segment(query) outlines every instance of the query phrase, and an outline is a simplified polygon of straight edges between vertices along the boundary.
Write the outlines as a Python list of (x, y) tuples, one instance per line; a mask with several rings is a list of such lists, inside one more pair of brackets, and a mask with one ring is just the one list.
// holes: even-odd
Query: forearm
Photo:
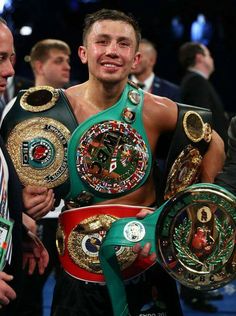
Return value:
[(203, 159), (201, 169), (201, 182), (204, 182), (213, 183), (215, 178), (217, 175), (222, 169), (224, 164), (225, 158), (224, 143), (220, 136), (214, 131), (213, 131), (212, 135), (212, 139), (209, 145), (209, 146), (208, 150)]

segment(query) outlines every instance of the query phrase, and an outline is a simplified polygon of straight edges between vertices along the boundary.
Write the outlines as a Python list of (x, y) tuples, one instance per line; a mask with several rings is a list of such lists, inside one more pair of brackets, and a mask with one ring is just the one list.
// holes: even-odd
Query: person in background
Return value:
[[(32, 217), (45, 215), (49, 210), (53, 208), (55, 199), (53, 191), (46, 188), (39, 188), (27, 186), (22, 190), (22, 186), (15, 171), (14, 167), (2, 140), (0, 136), (0, 175), (1, 179), (0, 198), (1, 225), (3, 220), (8, 222), (14, 221), (13, 229), (11, 238), (7, 246), (5, 262), (3, 271), (0, 271), (0, 314), (8, 316), (17, 315), (18, 299), (20, 295), (22, 284), (22, 263), (23, 242), (22, 213), (23, 211)], [(15, 54), (12, 34), (4, 19), (0, 18), (0, 97), (4, 94), (7, 84), (7, 78), (14, 75), (13, 63), (14, 65)], [(27, 251), (25, 254), (24, 263), (28, 262), (29, 272), (32, 273), (37, 261), (40, 273), (44, 271), (48, 261), (48, 255), (43, 246), (28, 240), (29, 235), (26, 229), (24, 237), (24, 244), (26, 241)]]
[(69, 45), (63, 41), (56, 39), (45, 39), (36, 43), (32, 48), (30, 54), (30, 62), (34, 76), (35, 82), (35, 86), (39, 86), (46, 85), (56, 88), (62, 88), (69, 83), (70, 77), (70, 55), (71, 53)]
[(33, 82), (30, 80), (26, 78), (20, 76), (14, 75), (15, 76), (8, 77), (7, 84), (7, 86), (4, 92), (1, 97), (0, 105), (1, 109), (0, 109), (2, 112), (4, 108), (8, 103), (8, 102), (16, 96), (20, 90), (25, 89), (27, 89), (33, 86)]
[[(56, 235), (58, 217), (64, 204), (62, 203), (54, 210), (50, 212), (43, 218), (36, 222), (34, 229), (48, 251), (49, 255), (49, 263), (43, 275), (41, 275), (36, 271), (31, 275), (26, 274), (24, 281), (23, 294), (19, 306), (18, 315), (28, 315), (41, 316), (43, 313), (43, 288), (49, 275), (54, 271), (56, 278), (60, 269), (60, 265), (57, 252), (55, 239)], [(42, 86), (50, 86), (54, 88), (62, 88), (69, 83), (70, 75), (70, 48), (66, 42), (56, 39), (45, 39), (36, 43), (31, 50), (30, 57), (30, 62), (34, 75), (35, 87)], [(35, 291), (31, 291), (33, 287)]]
[(157, 76), (154, 72), (154, 68), (156, 64), (158, 54), (154, 44), (150, 41), (144, 38), (140, 42), (139, 47), (139, 51), (141, 54), (139, 63), (131, 70), (131, 74), (130, 79), (134, 82), (138, 84), (143, 90), (149, 92), (153, 94), (170, 98), (174, 101), (179, 102), (180, 100), (180, 90), (179, 86), (171, 82)]
[(185, 73), (181, 82), (181, 101), (184, 103), (208, 108), (212, 111), (213, 127), (224, 141), (226, 151), (227, 149), (227, 131), (229, 123), (223, 104), (216, 90), (209, 80), (215, 68), (214, 64), (214, 60), (208, 48), (203, 44), (196, 42), (186, 42), (179, 49), (179, 61)]
[[(83, 64), (88, 64), (89, 78), (86, 82), (66, 89), (66, 94), (78, 122), (78, 129), (89, 123), (90, 128), (83, 132), (89, 144), (83, 143), (85, 148), (80, 148), (88, 153), (85, 157), (79, 156), (85, 160), (91, 158), (91, 164), (83, 162), (76, 165), (81, 168), (81, 179), (78, 175), (78, 194), (74, 200), (65, 200), (66, 208), (81, 207), (80, 200), (91, 195), (90, 204), (119, 204), (147, 206), (155, 205), (157, 199), (152, 167), (145, 171), (145, 177), (130, 190), (130, 185), (125, 185), (121, 195), (113, 194), (111, 188), (108, 194), (101, 196), (100, 190), (116, 180), (120, 168), (124, 170), (120, 177), (126, 177), (132, 164), (129, 153), (134, 146), (129, 146), (130, 150), (126, 152), (122, 151), (122, 137), (126, 139), (133, 137), (133, 132), (138, 133), (140, 141), (147, 136), (145, 144), (149, 149), (150, 156), (155, 160), (158, 149), (157, 143), (160, 135), (175, 130), (177, 124), (178, 110), (177, 104), (169, 99), (145, 92), (136, 85), (128, 80), (131, 70), (135, 68), (139, 62), (141, 55), (138, 50), (140, 38), (140, 32), (136, 21), (122, 12), (114, 10), (102, 9), (86, 17), (83, 35), (83, 45), (79, 47), (78, 54)], [(157, 264), (150, 269), (127, 282), (128, 296), (131, 315), (153, 315), (178, 316), (182, 315), (178, 294), (175, 281)], [(106, 285), (86, 282), (70, 275), (64, 269), (56, 283), (51, 314), (52, 316), (77, 315), (89, 316), (94, 315), (110, 316), (113, 314)], [(212, 182), (217, 172), (221, 169), (224, 159), (223, 143), (217, 133), (213, 131), (207, 152), (202, 161), (201, 176), (202, 181)], [(106, 128), (98, 142), (98, 138), (91, 139), (92, 131), (96, 125), (101, 126), (106, 120)], [(141, 256), (147, 256), (150, 250), (150, 245), (146, 244), (142, 250), (137, 243), (135, 251), (141, 251)], [(106, 165), (113, 157), (121, 157), (117, 163), (121, 166), (123, 161), (125, 167), (116, 168), (116, 163)], [(120, 130), (109, 135), (108, 128), (113, 129), (117, 119), (121, 125)], [(96, 186), (95, 190), (90, 190), (89, 180), (95, 178)], [(131, 119), (125, 115), (131, 106), (134, 113)], [(90, 195), (80, 189), (81, 183), (85, 181), (87, 190)], [(120, 190), (120, 182), (114, 182)], [(132, 124), (139, 124), (134, 130)], [(112, 134), (112, 147), (109, 141)], [(67, 154), (75, 156), (75, 152)], [(109, 160), (105, 157), (110, 153)], [(98, 144), (101, 150), (97, 150)], [(139, 181), (137, 176), (135, 181)]]
[[(181, 65), (185, 71), (185, 74), (181, 82), (181, 102), (197, 106), (209, 108), (212, 111), (213, 127), (221, 137), (224, 140), (225, 150), (227, 149), (227, 134), (228, 122), (222, 102), (214, 87), (209, 80), (211, 75), (214, 71), (214, 61), (208, 48), (203, 44), (196, 42), (186, 42), (179, 49), (179, 60)], [(209, 312), (217, 312), (217, 307), (208, 301), (222, 299), (223, 295), (217, 291), (206, 292), (189, 289), (181, 285), (180, 289), (181, 297), (186, 304), (197, 310)]]

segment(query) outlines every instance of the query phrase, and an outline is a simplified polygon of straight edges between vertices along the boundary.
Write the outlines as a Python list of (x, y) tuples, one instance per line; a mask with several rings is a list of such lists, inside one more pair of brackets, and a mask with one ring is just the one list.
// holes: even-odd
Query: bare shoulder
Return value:
[(150, 122), (152, 122), (153, 126), (157, 128), (159, 132), (163, 132), (173, 130), (176, 126), (177, 119), (178, 113), (177, 104), (171, 100), (167, 98), (155, 95), (149, 93), (145, 93), (144, 98), (144, 108), (143, 112), (144, 122), (148, 121), (150, 126)]
[(83, 84), (80, 84), (72, 86), (65, 90), (65, 93), (70, 103), (74, 109), (78, 107), (78, 105), (83, 99), (85, 88), (85, 83), (81, 83)]
[(70, 87), (65, 90), (65, 92), (67, 96), (70, 100), (71, 97), (72, 99), (79, 96), (83, 93), (84, 89), (85, 83), (83, 83), (81, 84), (75, 85)]

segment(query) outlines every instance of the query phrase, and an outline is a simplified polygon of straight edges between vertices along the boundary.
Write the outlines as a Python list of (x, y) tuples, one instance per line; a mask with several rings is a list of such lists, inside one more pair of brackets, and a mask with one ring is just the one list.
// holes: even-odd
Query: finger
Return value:
[(142, 248), (140, 244), (139, 243), (135, 244), (132, 248), (132, 249), (135, 253), (139, 253), (140, 252)]
[(146, 257), (149, 255), (151, 247), (151, 244), (150, 243), (146, 243), (142, 249), (140, 253), (141, 256)]
[(36, 210), (39, 206), (42, 209), (50, 203), (51, 204), (50, 207), (52, 207), (53, 202), (55, 198), (55, 195), (52, 189), (45, 191), (41, 194), (28, 195), (27, 197), (25, 196), (24, 200), (25, 208), (28, 209), (28, 210), (36, 207)]
[(45, 266), (42, 257), (38, 262), (38, 270), (40, 275), (42, 275), (44, 272), (46, 267)]
[(16, 299), (16, 292), (8, 285), (7, 284), (6, 294), (5, 292), (6, 297), (10, 300), (12, 300)]
[(45, 215), (51, 210), (52, 210), (55, 202), (55, 200), (53, 197), (49, 202), (46, 200), (42, 201), (41, 203), (36, 205), (33, 207), (27, 210), (27, 214), (34, 218), (36, 220), (40, 219), (41, 217)]
[(41, 187), (28, 185), (28, 187), (27, 185), (24, 189), (25, 192), (29, 194), (34, 195), (42, 194), (48, 191), (48, 188), (46, 187)]
[(49, 256), (48, 251), (44, 250), (43, 251), (41, 256), (42, 258), (42, 260), (44, 267), (48, 267), (47, 266), (49, 262)]
[(153, 211), (148, 209), (141, 209), (136, 215), (137, 218), (143, 218), (148, 215), (153, 213)]
[(2, 295), (0, 299), (0, 304), (3, 305), (8, 305), (10, 301), (6, 296)]
[(2, 284), (1, 283), (1, 288), (0, 303), (1, 305), (5, 305), (9, 304), (10, 300), (14, 300), (16, 298), (16, 294), (14, 290), (6, 283)]
[(35, 269), (36, 265), (36, 259), (32, 257), (32, 258), (29, 259), (29, 263), (28, 272), (29, 275), (32, 275)]
[(0, 271), (0, 279), (4, 280), (5, 281), (9, 281), (13, 280), (13, 276), (6, 273), (2, 271)]
[(153, 252), (149, 257), (149, 259), (153, 262), (155, 262), (157, 260), (157, 256), (155, 252)]

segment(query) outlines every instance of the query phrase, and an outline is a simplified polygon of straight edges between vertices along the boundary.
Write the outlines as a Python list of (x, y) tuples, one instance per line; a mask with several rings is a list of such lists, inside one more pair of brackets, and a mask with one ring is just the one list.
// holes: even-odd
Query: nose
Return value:
[(71, 67), (68, 61), (64, 61), (64, 67), (66, 70), (70, 70), (71, 68)]
[(12, 64), (10, 60), (8, 59), (7, 59), (2, 66), (2, 72), (1, 70), (2, 76), (2, 77), (7, 78), (13, 76), (15, 72)]
[(107, 46), (107, 50), (106, 52), (108, 55), (117, 56), (118, 52), (117, 51), (117, 44), (116, 42), (112, 42)]

